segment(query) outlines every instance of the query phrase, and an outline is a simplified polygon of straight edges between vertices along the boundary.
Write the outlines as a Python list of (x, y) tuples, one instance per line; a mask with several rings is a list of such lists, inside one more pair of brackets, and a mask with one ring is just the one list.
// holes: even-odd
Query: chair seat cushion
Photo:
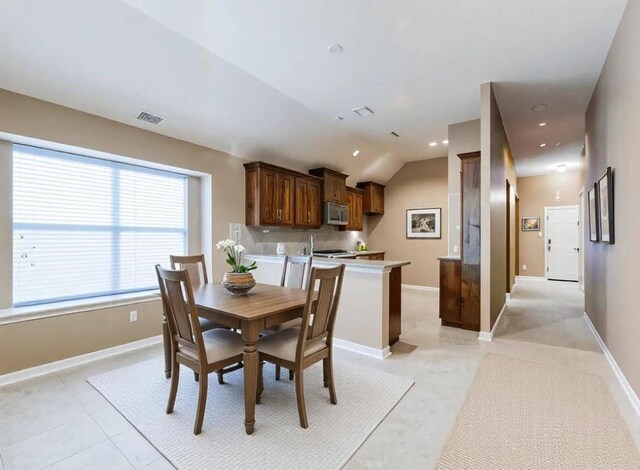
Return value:
[(203, 332), (211, 330), (218, 328), (226, 328), (225, 326), (215, 322), (209, 319), (201, 317), (199, 317), (199, 321), (201, 329)]
[[(239, 334), (227, 329), (213, 329), (203, 333), (207, 363), (210, 364), (234, 357), (243, 354), (244, 344)], [(186, 356), (198, 361), (197, 353), (190, 348), (180, 347), (180, 352)]]
[[(283, 359), (291, 362), (295, 362), (296, 351), (300, 332), (300, 328), (296, 327), (292, 327), (281, 330), (260, 338), (257, 343), (257, 347), (259, 352)], [(306, 344), (305, 356), (310, 355), (327, 347), (326, 340), (312, 342)]]

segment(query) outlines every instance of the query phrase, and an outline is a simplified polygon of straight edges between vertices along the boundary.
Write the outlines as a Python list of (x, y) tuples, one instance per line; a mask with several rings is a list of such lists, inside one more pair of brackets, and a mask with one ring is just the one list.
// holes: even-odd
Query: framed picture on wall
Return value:
[(590, 242), (598, 242), (599, 240), (598, 208), (598, 191), (597, 184), (594, 184), (593, 188), (588, 191), (588, 214), (589, 224)]
[(614, 206), (613, 183), (613, 177), (611, 167), (608, 167), (604, 175), (599, 180), (597, 184), (598, 190), (598, 217), (600, 236), (600, 240), (605, 243), (614, 244)]
[(429, 208), (427, 209), (408, 209), (406, 212), (406, 238), (411, 239), (441, 239), (441, 208)]
[(521, 223), (521, 227), (522, 231), (540, 231), (540, 218), (538, 217), (523, 217)]

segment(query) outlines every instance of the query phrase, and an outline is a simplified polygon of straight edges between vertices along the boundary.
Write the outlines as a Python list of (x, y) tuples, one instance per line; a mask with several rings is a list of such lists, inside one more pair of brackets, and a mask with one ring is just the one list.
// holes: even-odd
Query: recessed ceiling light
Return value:
[(544, 103), (539, 103), (541, 104), (537, 104), (531, 107), (531, 110), (538, 112), (544, 111), (547, 109), (548, 105)]
[(547, 126), (547, 122), (540, 122), (538, 125), (541, 127)]
[(336, 43), (331, 45), (327, 48), (328, 52), (332, 53), (337, 54), (341, 53), (343, 51), (343, 47), (339, 44)]
[(360, 152), (359, 150), (355, 150), (352, 154), (353, 157), (357, 157), (358, 156)]
[(366, 117), (371, 115), (375, 112), (370, 108), (366, 106), (365, 106), (357, 108), (351, 110), (356, 114), (361, 117)]
[(567, 168), (567, 165), (565, 164), (561, 164), (557, 166), (557, 170), (559, 173), (563, 173), (566, 172)]
[(540, 146), (541, 148), (546, 147), (547, 144), (545, 143), (544, 143), (540, 144)]
[(443, 139), (442, 144), (447, 145), (449, 142), (449, 140), (444, 140)]
[(562, 143), (558, 142), (556, 143), (556, 147), (560, 146), (561, 144)]
[(336, 120), (340, 120), (341, 122), (344, 118), (341, 116), (337, 116), (333, 118)]
[(434, 147), (438, 145), (438, 143), (436, 142), (431, 142), (430, 141), (429, 146)]

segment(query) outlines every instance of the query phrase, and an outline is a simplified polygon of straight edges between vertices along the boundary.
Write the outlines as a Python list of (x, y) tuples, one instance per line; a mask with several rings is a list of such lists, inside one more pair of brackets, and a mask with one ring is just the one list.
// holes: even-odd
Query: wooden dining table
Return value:
[(252, 434), (255, 426), (255, 413), (259, 365), (259, 356), (256, 345), (260, 331), (302, 316), (307, 294), (305, 290), (262, 284), (257, 284), (247, 295), (239, 296), (232, 295), (220, 284), (204, 284), (194, 288), (194, 299), (199, 310), (198, 315), (231, 328), (240, 329), (244, 347), (243, 355), (245, 419), (245, 429), (247, 434)]

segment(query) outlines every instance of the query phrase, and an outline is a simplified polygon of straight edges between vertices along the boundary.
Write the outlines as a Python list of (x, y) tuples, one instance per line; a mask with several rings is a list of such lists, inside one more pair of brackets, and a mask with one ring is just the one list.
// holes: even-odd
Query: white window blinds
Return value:
[(13, 287), (14, 305), (19, 306), (156, 289), (157, 283), (154, 267), (157, 263), (167, 264), (169, 254), (184, 254), (186, 242), (186, 176), (137, 166), (26, 146), (16, 145), (14, 149), (13, 190), (14, 266)]

